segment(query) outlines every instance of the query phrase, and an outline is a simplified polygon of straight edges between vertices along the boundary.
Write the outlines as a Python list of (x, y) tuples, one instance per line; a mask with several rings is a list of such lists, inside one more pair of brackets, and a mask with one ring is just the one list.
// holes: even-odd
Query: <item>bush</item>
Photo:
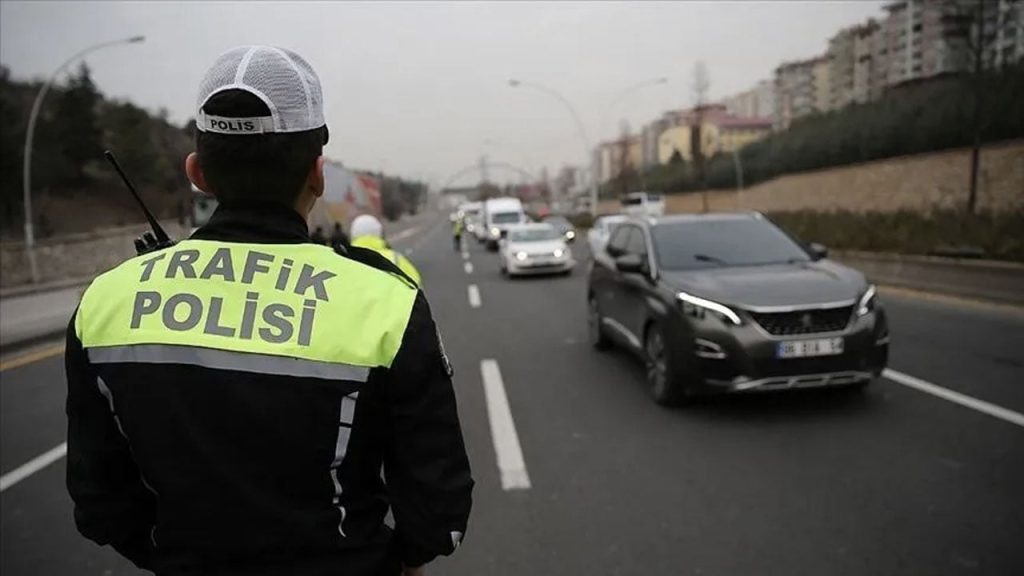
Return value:
[(972, 216), (958, 210), (945, 209), (922, 213), (909, 211), (852, 213), (848, 211), (827, 212), (808, 210), (766, 214), (770, 219), (802, 241), (819, 242), (837, 250), (854, 250), (911, 254), (936, 254), (973, 253), (989, 259), (1024, 261), (1024, 210), (1009, 212), (980, 211)]

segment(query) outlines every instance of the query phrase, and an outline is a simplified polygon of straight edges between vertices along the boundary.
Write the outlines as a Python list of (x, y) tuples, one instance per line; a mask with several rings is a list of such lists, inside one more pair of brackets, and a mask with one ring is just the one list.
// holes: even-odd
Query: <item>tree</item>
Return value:
[(19, 217), (21, 205), (21, 173), (24, 133), (24, 123), (17, 101), (16, 87), (10, 80), (9, 69), (5, 66), (0, 66), (0, 124), (4, 127), (0, 132), (0, 188), (3, 192), (2, 199), (2, 213), (0, 219), (5, 228)]
[(98, 108), (102, 98), (91, 79), (88, 66), (83, 61), (76, 74), (72, 76), (66, 89), (57, 99), (56, 114), (56, 122), (60, 153), (68, 163), (68, 173), (64, 175), (59, 184), (70, 186), (83, 186), (88, 184), (91, 180), (86, 171), (88, 165), (98, 161), (102, 155), (102, 137), (97, 116)]
[[(985, 71), (1003, 64), (996, 41), (1001, 35), (1016, 26), (1014, 11), (1024, 10), (1020, 4), (1011, 4), (1009, 9), (1002, 10), (1000, 5), (987, 0), (943, 0), (940, 6), (942, 23), (951, 31), (954, 45), (971, 73), (964, 78), (971, 84), (972, 151), (967, 210), (970, 215), (974, 213), (977, 200), (977, 189), (980, 149), (982, 138), (982, 110), (984, 106), (985, 92), (983, 88)], [(986, 1), (990, 11), (986, 12)]]
[[(707, 103), (707, 96), (710, 86), (710, 77), (704, 61), (699, 60), (694, 64), (692, 85), (694, 101), (694, 112), (691, 117), (691, 125), (690, 136), (691, 152), (695, 170), (702, 189), (706, 188), (705, 158), (702, 134), (705, 107)], [(708, 212), (708, 199), (705, 192), (702, 196), (704, 212)]]

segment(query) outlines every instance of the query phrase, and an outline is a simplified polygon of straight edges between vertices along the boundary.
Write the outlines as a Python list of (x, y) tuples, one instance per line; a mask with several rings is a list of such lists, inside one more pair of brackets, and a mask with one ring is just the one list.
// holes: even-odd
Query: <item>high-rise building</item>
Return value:
[(771, 117), (774, 112), (774, 82), (770, 80), (762, 80), (756, 83), (754, 87), (730, 97), (723, 99), (723, 103), (729, 113), (739, 117), (754, 118), (760, 118)]
[[(773, 116), (773, 123), (776, 129), (784, 129), (789, 127), (793, 120), (819, 111), (818, 104), (823, 100), (817, 91), (822, 84), (818, 79), (825, 73), (821, 72), (822, 61), (827, 57), (823, 56), (807, 60), (783, 63), (775, 70), (775, 112)], [(814, 75), (816, 67), (819, 71), (819, 76)]]
[(645, 169), (658, 164), (658, 148), (660, 135), (671, 126), (673, 117), (669, 112), (644, 126), (640, 136), (641, 140), (641, 167)]
[(812, 71), (814, 82), (814, 107), (817, 112), (825, 112), (831, 109), (830, 61), (827, 55), (816, 60), (813, 66)]

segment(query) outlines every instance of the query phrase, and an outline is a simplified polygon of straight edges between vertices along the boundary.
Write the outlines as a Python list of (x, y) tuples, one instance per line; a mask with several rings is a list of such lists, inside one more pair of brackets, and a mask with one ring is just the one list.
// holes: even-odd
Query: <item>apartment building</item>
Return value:
[(796, 119), (822, 110), (823, 96), (819, 94), (819, 89), (829, 82), (822, 66), (827, 57), (823, 56), (806, 60), (784, 63), (775, 70), (775, 110), (772, 118), (775, 129), (786, 129)]
[(775, 91), (774, 82), (770, 80), (761, 80), (749, 89), (727, 98), (723, 99), (723, 103), (729, 113), (739, 117), (756, 118), (771, 117), (775, 109), (774, 101)]

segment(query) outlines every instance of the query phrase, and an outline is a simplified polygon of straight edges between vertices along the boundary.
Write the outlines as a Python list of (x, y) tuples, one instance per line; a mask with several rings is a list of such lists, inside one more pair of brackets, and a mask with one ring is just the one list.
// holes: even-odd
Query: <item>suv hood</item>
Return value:
[(750, 266), (725, 267), (686, 271), (663, 271), (662, 276), (667, 284), (675, 289), (713, 300), (744, 307), (806, 305), (855, 300), (862, 295), (867, 285), (864, 275), (857, 271), (829, 260), (811, 262)]

